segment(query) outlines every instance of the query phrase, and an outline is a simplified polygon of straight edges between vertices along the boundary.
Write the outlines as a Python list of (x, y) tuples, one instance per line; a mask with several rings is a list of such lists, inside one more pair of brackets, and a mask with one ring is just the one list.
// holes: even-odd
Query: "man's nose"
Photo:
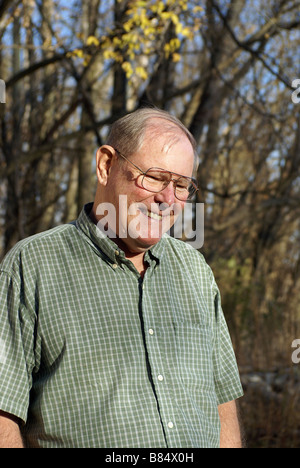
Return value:
[(156, 201), (167, 204), (170, 206), (175, 203), (176, 203), (175, 190), (175, 186), (173, 181), (170, 181), (170, 182), (162, 191), (157, 193), (155, 199), (156, 197)]

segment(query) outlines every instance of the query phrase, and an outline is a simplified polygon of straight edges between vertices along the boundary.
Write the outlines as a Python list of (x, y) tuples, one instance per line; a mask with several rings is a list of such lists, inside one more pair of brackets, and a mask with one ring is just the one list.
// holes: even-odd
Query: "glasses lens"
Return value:
[(159, 192), (163, 190), (169, 183), (171, 179), (171, 174), (157, 169), (149, 169), (145, 174), (142, 180), (142, 184), (145, 189), (152, 192)]
[(176, 189), (175, 194), (178, 199), (183, 201), (191, 199), (194, 195), (196, 191), (196, 189), (194, 185), (191, 180), (191, 179), (183, 177), (180, 177), (176, 182)]
[(175, 185), (175, 195), (178, 200), (184, 201), (192, 199), (195, 194), (197, 190), (195, 185), (192, 180), (186, 177), (180, 177), (177, 179), (173, 179), (173, 174), (156, 168), (150, 168), (144, 175), (142, 179), (142, 184), (143, 188), (151, 192), (159, 192), (163, 190), (167, 187), (171, 180), (173, 180)]

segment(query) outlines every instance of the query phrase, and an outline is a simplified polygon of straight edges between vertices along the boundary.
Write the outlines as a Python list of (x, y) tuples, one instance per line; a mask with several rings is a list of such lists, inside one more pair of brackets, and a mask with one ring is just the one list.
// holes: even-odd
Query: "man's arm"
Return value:
[(1, 411), (0, 412), (0, 448), (24, 448), (24, 447), (19, 427), (17, 419), (10, 415)]
[(235, 401), (230, 401), (232, 402), (225, 403), (218, 406), (219, 414), (221, 425), (220, 448), (242, 448), (242, 443), (241, 434), (236, 403)]

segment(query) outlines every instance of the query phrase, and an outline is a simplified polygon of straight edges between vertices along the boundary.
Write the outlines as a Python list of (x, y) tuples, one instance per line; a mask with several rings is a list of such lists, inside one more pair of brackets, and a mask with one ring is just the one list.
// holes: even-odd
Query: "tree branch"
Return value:
[(33, 73), (41, 68), (43, 68), (54, 63), (64, 60), (66, 58), (66, 54), (57, 54), (52, 57), (41, 61), (36, 63), (25, 69), (21, 70), (8, 80), (6, 84), (6, 89), (8, 89), (14, 85), (19, 81), (25, 77)]
[[(247, 41), (243, 42), (238, 39), (229, 24), (226, 18), (222, 13), (218, 5), (212, 2), (214, 8), (223, 22), (224, 25), (231, 37), (238, 47), (244, 49), (262, 63), (266, 69), (280, 81), (289, 89), (293, 90), (292, 84), (288, 81), (271, 67), (261, 55), (258, 51), (253, 50), (249, 45), (257, 42), (261, 42), (262, 43), (266, 41), (266, 35), (277, 22), (278, 24), (278, 18), (272, 18), (261, 30), (259, 36), (256, 32), (256, 35)], [(293, 24), (298, 24), (299, 26), (300, 22), (294, 22)], [(274, 30), (273, 35), (276, 34)]]

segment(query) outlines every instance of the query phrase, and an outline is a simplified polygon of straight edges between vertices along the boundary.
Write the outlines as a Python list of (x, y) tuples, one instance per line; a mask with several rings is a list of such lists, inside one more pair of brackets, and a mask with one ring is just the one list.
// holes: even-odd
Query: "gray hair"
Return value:
[(140, 149), (143, 143), (145, 132), (150, 126), (157, 131), (157, 122), (150, 122), (154, 119), (160, 119), (164, 121), (165, 125), (164, 130), (167, 133), (174, 133), (174, 128), (175, 126), (177, 131), (179, 129), (189, 140), (196, 155), (196, 142), (193, 136), (180, 120), (165, 111), (155, 108), (143, 108), (126, 115), (115, 122), (111, 127), (106, 143), (128, 156), (129, 156)]

